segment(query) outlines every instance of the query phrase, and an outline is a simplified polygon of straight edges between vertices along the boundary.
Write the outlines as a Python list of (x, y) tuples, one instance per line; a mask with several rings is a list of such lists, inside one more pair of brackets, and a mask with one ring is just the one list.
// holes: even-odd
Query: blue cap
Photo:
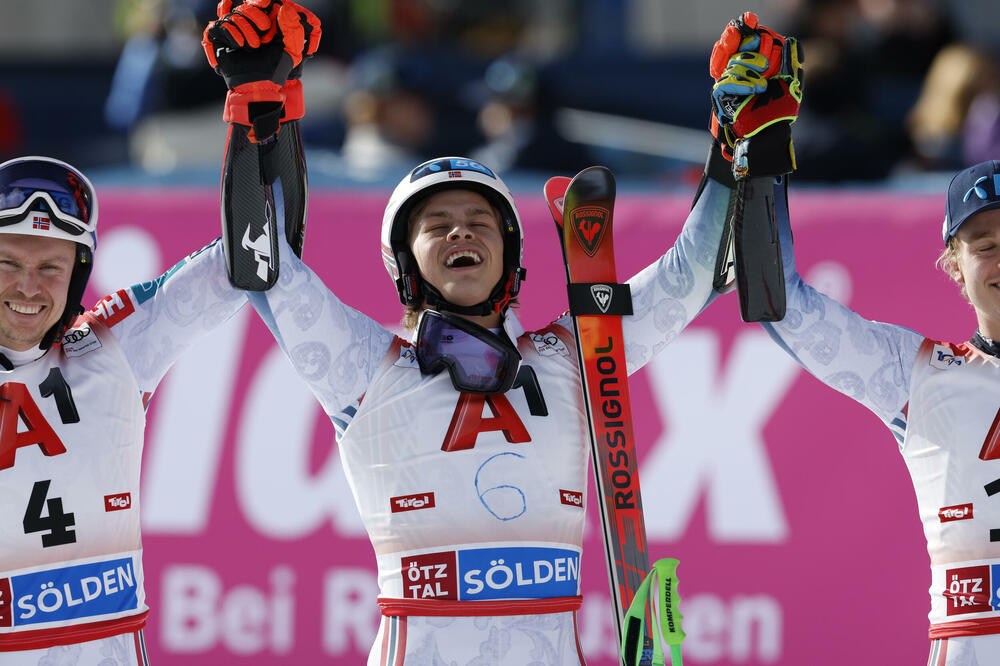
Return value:
[(943, 235), (945, 243), (958, 232), (961, 225), (973, 215), (980, 212), (1000, 207), (1000, 161), (990, 160), (965, 169), (954, 176), (948, 188), (946, 211), (943, 228)]

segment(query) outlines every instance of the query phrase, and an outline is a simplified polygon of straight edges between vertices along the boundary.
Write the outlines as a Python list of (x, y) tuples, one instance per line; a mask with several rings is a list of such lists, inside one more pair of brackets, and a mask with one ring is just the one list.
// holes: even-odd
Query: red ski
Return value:
[[(650, 569), (639, 484), (621, 320), (621, 315), (632, 314), (630, 292), (627, 284), (617, 283), (612, 237), (613, 206), (615, 197), (615, 182), (610, 170), (600, 166), (587, 168), (572, 179), (561, 177), (552, 178), (545, 184), (545, 195), (560, 235), (567, 275), (570, 311), (573, 315), (582, 383), (591, 435), (591, 451), (597, 491), (601, 498), (599, 505), (620, 654), (626, 613), (634, 596)], [(652, 664), (652, 642), (647, 623), (642, 642), (643, 664)]]

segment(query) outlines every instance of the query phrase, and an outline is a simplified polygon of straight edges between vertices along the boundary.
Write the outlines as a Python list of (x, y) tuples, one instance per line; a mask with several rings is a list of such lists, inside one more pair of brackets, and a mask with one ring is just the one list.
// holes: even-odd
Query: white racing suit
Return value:
[(146, 664), (141, 631), (148, 613), (144, 590), (140, 531), (139, 484), (146, 404), (165, 373), (183, 351), (211, 329), (232, 317), (247, 299), (228, 284), (221, 242), (216, 242), (179, 262), (158, 279), (112, 293), (83, 315), (48, 351), (6, 352), (15, 367), (0, 374), (0, 662), (6, 666), (45, 664), (103, 666)]
[(931, 665), (959, 666), (1000, 663), (1000, 594), (1000, 496), (1000, 444), (989, 444), (998, 437), (1000, 398), (1000, 360), (966, 343), (952, 344), (931, 340), (903, 327), (867, 320), (806, 284), (796, 270), (786, 198), (779, 187), (774, 195), (785, 271), (787, 313), (782, 321), (762, 324), (774, 340), (815, 377), (869, 408), (884, 422), (896, 439), (914, 486), (931, 562), (930, 613)]
[[(342, 464), (376, 555), (382, 620), (368, 665), (469, 664), (578, 666), (584, 662), (578, 642), (575, 611), (581, 603), (579, 574), (586, 498), (589, 439), (571, 320), (565, 315), (541, 330), (525, 333), (517, 317), (508, 311), (503, 328), (523, 356), (520, 378), (529, 366), (534, 373), (505, 394), (485, 396), (457, 393), (447, 373), (422, 376), (410, 345), (367, 316), (345, 305), (284, 245), (277, 286), (249, 297), (336, 427)], [(667, 344), (713, 299), (712, 275), (730, 190), (710, 181), (672, 249), (629, 281), (635, 315), (622, 318), (628, 371), (634, 372)]]

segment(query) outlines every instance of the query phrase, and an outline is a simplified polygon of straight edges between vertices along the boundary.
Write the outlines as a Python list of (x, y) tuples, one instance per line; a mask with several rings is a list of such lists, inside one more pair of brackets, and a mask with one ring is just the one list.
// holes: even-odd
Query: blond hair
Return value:
[[(938, 257), (934, 265), (943, 271), (953, 280), (957, 282), (961, 272), (958, 259), (958, 240), (956, 236), (952, 236), (948, 240), (945, 248)], [(961, 295), (969, 300), (966, 286), (962, 283), (961, 288)]]

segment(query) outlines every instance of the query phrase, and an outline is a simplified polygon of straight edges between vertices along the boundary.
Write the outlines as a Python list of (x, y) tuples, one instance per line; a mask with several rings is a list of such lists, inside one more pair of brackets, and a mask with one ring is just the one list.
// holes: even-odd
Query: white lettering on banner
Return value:
[(709, 534), (718, 542), (781, 542), (789, 531), (761, 431), (800, 371), (799, 366), (759, 329), (737, 335), (730, 352), (725, 376), (717, 383), (721, 353), (718, 335), (709, 329), (687, 329), (647, 365), (648, 376), (666, 428), (642, 465), (642, 479), (670, 479), (671, 483), (652, 483), (643, 486), (643, 499), (645, 506), (670, 506), (671, 510), (646, 513), (646, 526), (649, 539), (677, 540), (682, 537), (700, 498), (705, 492)]
[[(711, 663), (725, 660), (730, 663), (765, 664), (777, 662), (782, 655), (782, 610), (778, 600), (767, 595), (735, 596), (728, 601), (711, 594), (701, 594), (683, 598), (681, 608), (684, 615), (683, 628), (686, 633), (683, 649), (686, 659), (697, 663)], [(584, 597), (579, 616), (580, 642), (584, 653), (590, 661), (616, 657), (617, 642), (614, 635), (613, 619), (608, 610), (609, 599), (592, 594)]]
[[(220, 575), (208, 565), (171, 565), (163, 569), (159, 618), (162, 649), (168, 653), (194, 655), (222, 647), (235, 655), (283, 655), (315, 653), (315, 646), (293, 645), (296, 617), (302, 622), (312, 622), (318, 612), (312, 608), (295, 608), (294, 575), (290, 567), (278, 564), (269, 572), (269, 590), (241, 584), (224, 591)], [(685, 653), (692, 661), (767, 664), (778, 662), (782, 656), (783, 614), (779, 601), (768, 595), (736, 595), (727, 600), (708, 593), (683, 598)], [(358, 658), (368, 654), (377, 633), (379, 613), (372, 601), (378, 593), (375, 571), (360, 567), (335, 567), (323, 573), (321, 621), (322, 653), (329, 657)], [(579, 617), (581, 647), (590, 661), (616, 658), (613, 619), (608, 611), (610, 601), (602, 595), (585, 595)]]
[(371, 602), (378, 594), (377, 578), (373, 570), (362, 568), (339, 568), (330, 570), (325, 574), (323, 584), (323, 653), (332, 656), (351, 654), (364, 655), (368, 653), (377, 633), (379, 618), (378, 607)]
[(781, 658), (782, 624), (783, 620), (781, 607), (778, 601), (772, 597), (764, 595), (734, 597), (728, 603), (713, 595), (706, 594), (684, 599), (682, 606), (686, 636), (683, 646), (685, 657), (692, 661), (711, 663), (725, 659), (737, 663), (775, 663)]
[(244, 655), (265, 653), (288, 654), (292, 650), (294, 633), (294, 573), (290, 566), (275, 566), (268, 577), (269, 589), (265, 591), (250, 585), (238, 585), (224, 592), (220, 577), (211, 567), (197, 565), (170, 565), (163, 571), (160, 621), (162, 646), (166, 652), (190, 654), (210, 651), (220, 644), (233, 653)]
[(242, 358), (242, 349), (249, 316), (257, 316), (246, 306), (228, 322), (203, 337), (181, 356), (160, 385), (155, 396), (155, 418), (147, 438), (141, 504), (143, 528), (147, 533), (200, 534), (206, 527), (215, 490), (237, 371)]
[[(340, 535), (363, 537), (366, 533), (342, 469), (339, 455), (332, 453), (321, 470), (314, 475), (308, 473), (308, 462), (320, 409), (316, 399), (296, 373), (281, 350), (276, 345), (266, 354), (253, 379), (241, 410), (237, 440), (240, 445), (235, 458), (237, 495), (247, 520), (261, 533), (274, 538), (292, 539), (305, 537), (319, 529), (329, 518)], [(268, 487), (273, 492), (261, 492)]]

